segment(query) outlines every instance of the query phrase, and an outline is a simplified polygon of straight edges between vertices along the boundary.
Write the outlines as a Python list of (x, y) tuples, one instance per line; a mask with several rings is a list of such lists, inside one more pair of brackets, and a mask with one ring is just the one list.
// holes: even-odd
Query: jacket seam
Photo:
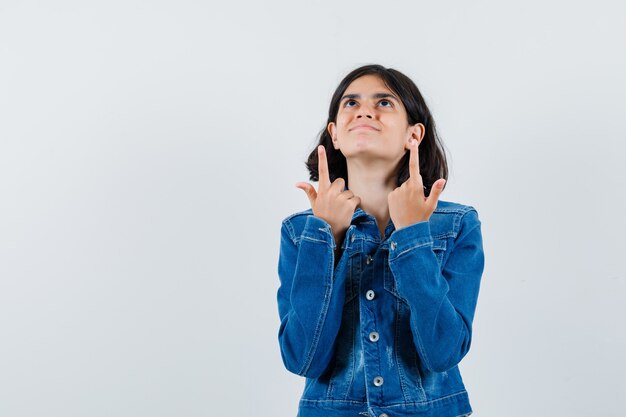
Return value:
[(479, 223), (478, 223), (475, 225), (465, 232), (464, 231), (464, 235), (460, 240), (456, 240), (454, 243), (454, 246), (456, 246), (466, 238), (467, 238), (467, 236), (471, 234), (472, 231), (474, 231), (474, 229), (478, 228), (482, 225)]
[[(412, 401), (408, 402), (387, 404), (383, 406), (377, 406), (382, 408), (403, 407), (417, 405), (423, 405), (432, 404), (440, 402), (445, 401), (454, 397), (459, 396), (467, 395), (467, 390), (463, 390), (458, 392), (441, 397), (426, 401)], [(364, 405), (368, 404), (367, 402), (350, 400), (338, 400), (334, 399), (328, 400), (319, 400), (305, 399), (300, 399), (300, 403), (320, 404), (327, 403), (340, 403), (355, 404)]]
[(415, 401), (403, 403), (396, 403), (385, 405), (385, 408), (390, 407), (401, 407), (409, 405), (416, 405), (431, 404), (439, 402), (445, 401), (453, 397), (464, 395), (467, 395), (467, 390), (463, 390), (455, 393), (427, 401)]
[(287, 219), (283, 221), (283, 223), (288, 233), (289, 237), (294, 245), (297, 245), (296, 237), (295, 236), (295, 232), (293, 226), (289, 220)]

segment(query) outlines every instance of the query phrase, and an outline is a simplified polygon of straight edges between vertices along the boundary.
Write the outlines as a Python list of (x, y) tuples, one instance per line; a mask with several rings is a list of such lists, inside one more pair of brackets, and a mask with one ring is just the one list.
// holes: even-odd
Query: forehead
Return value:
[(362, 76), (352, 81), (345, 91), (345, 94), (364, 94), (370, 92), (384, 92), (395, 95), (385, 84), (379, 76), (370, 74), (368, 75)]

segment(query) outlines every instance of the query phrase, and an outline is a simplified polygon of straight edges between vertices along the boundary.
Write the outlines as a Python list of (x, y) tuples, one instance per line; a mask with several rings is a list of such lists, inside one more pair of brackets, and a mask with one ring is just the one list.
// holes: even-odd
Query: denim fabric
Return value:
[(481, 229), (477, 211), (470, 206), (440, 200), (430, 219), (398, 230), (389, 221), (382, 242), (375, 218), (359, 208), (355, 212), (342, 244), (338, 263), (334, 258), (336, 245), (328, 223), (312, 214), (312, 209), (293, 214), (282, 221), (278, 269), (280, 286), (277, 292), (278, 309), (281, 322), (278, 335), (282, 359), (288, 371), (306, 377), (298, 417), (467, 416), (473, 412), (457, 365), (470, 349), (473, 320), (484, 263)]

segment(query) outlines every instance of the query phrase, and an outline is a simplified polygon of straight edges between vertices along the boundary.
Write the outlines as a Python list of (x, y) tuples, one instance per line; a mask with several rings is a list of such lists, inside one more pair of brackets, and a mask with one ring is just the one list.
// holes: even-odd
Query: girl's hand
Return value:
[(412, 140), (410, 146), (409, 173), (409, 178), (399, 187), (398, 187), (388, 195), (388, 201), (390, 216), (395, 226), (396, 230), (422, 221), (428, 220), (435, 209), (440, 195), (446, 182), (444, 178), (437, 180), (433, 185), (429, 197), (425, 198), (422, 178), (419, 172), (419, 167), (418, 144), (416, 140)]
[(323, 145), (319, 145), (317, 149), (318, 151), (318, 175), (319, 179), (317, 192), (310, 183), (302, 182), (297, 183), (296, 187), (305, 191), (310, 202), (314, 215), (326, 221), (331, 227), (331, 231), (335, 239), (335, 243), (339, 246), (347, 229), (350, 225), (354, 211), (361, 201), (359, 197), (354, 195), (352, 191), (348, 190), (344, 190), (345, 186), (345, 182), (343, 178), (338, 178), (331, 183), (329, 177), (329, 173), (325, 149)]

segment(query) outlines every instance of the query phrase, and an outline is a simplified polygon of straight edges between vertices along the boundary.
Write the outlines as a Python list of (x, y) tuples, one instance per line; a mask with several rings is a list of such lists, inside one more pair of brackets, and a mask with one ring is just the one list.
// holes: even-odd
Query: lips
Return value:
[(373, 126), (365, 124), (359, 124), (350, 129), (350, 131), (359, 130), (366, 130), (377, 131), (380, 129), (378, 129)]

